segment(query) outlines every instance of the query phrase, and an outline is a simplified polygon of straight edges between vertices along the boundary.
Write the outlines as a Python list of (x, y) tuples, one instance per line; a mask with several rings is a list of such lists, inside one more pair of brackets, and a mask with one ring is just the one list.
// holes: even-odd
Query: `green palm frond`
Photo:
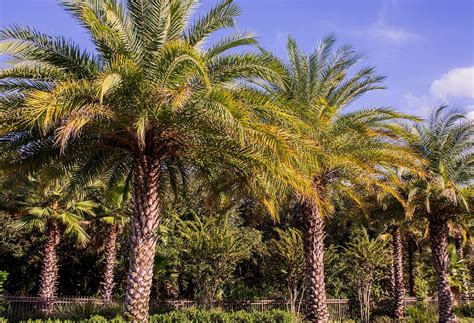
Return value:
[(31, 28), (17, 26), (13, 26), (4, 28), (0, 30), (0, 54), (8, 56), (16, 61), (21, 62), (25, 60), (49, 64), (79, 77), (87, 77), (93, 75), (98, 66), (97, 60), (90, 54), (80, 49), (78, 45), (62, 37), (53, 37), (39, 32)]

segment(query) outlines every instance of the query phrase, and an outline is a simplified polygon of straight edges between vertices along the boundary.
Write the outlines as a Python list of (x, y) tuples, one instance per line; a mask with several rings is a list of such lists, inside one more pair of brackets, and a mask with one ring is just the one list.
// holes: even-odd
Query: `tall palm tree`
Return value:
[(74, 171), (71, 189), (79, 188), (100, 175), (107, 173), (111, 186), (125, 175), (133, 178), (133, 212), (130, 222), (130, 262), (125, 303), (126, 314), (133, 320), (147, 320), (157, 228), (160, 222), (161, 193), (166, 187), (165, 183), (176, 183), (190, 173), (210, 174), (213, 168), (220, 167), (248, 179), (249, 185), (269, 192), (265, 202), (269, 206), (276, 190), (286, 184), (310, 191), (304, 177), (294, 167), (295, 154), (294, 137), (282, 128), (283, 124), (297, 124), (297, 120), (280, 109), (258, 88), (242, 80), (260, 83), (270, 80), (279, 84), (279, 75), (265, 54), (227, 52), (231, 49), (256, 43), (255, 38), (247, 33), (232, 34), (204, 48), (203, 43), (217, 30), (233, 26), (240, 9), (230, 0), (220, 2), (205, 15), (193, 21), (189, 19), (198, 0), (64, 0), (64, 5), (89, 33), (96, 48), (93, 53), (83, 50), (75, 43), (62, 37), (52, 37), (28, 27), (13, 26), (0, 30), (0, 54), (7, 55), (14, 65), (0, 71), (0, 135), (8, 138), (8, 150), (13, 152), (14, 167), (39, 168), (46, 164), (59, 161)]
[(28, 228), (32, 228), (37, 229), (46, 234), (46, 240), (43, 251), (43, 265), (42, 265), (40, 286), (38, 295), (46, 300), (46, 313), (50, 314), (52, 309), (50, 300), (56, 296), (57, 291), (59, 264), (56, 250), (62, 234), (72, 237), (79, 243), (83, 244), (88, 240), (88, 236), (83, 227), (85, 222), (84, 215), (93, 215), (94, 202), (87, 200), (76, 200), (67, 198), (61, 188), (61, 184), (57, 182), (46, 187), (35, 185), (37, 189), (34, 191), (29, 190), (28, 195), (22, 204), (27, 205), (22, 212), (24, 215), (18, 220), (17, 229)]
[(439, 309), (439, 322), (456, 322), (456, 317), (453, 308), (453, 297), (448, 280), (449, 266), (448, 243), (449, 223), (469, 211), (469, 199), (472, 199), (472, 184), (474, 165), (473, 137), (474, 133), (474, 124), (461, 113), (447, 110), (445, 105), (433, 111), (426, 123), (413, 126), (413, 132), (416, 136), (410, 145), (428, 161), (427, 169), (428, 175), (425, 179), (421, 178), (415, 178), (414, 188), (421, 201), (416, 211), (428, 219), (429, 223), (429, 238), (433, 263), (437, 277), (437, 282)]
[(130, 191), (126, 182), (117, 184), (116, 186), (105, 191), (103, 198), (103, 202), (100, 206), (99, 210), (100, 214), (100, 221), (107, 223), (109, 227), (108, 235), (105, 247), (105, 258), (103, 279), (101, 285), (101, 294), (105, 301), (110, 302), (112, 299), (113, 291), (114, 285), (115, 287), (114, 277), (117, 249), (117, 239), (128, 220), (129, 215), (128, 208), (130, 200)]
[(380, 84), (383, 78), (377, 75), (372, 67), (364, 67), (352, 73), (351, 68), (362, 58), (349, 45), (334, 49), (334, 36), (329, 36), (319, 43), (314, 51), (308, 55), (301, 52), (293, 39), (288, 40), (288, 64), (275, 58), (281, 67), (284, 81), (281, 85), (275, 85), (270, 88), (276, 95), (283, 98), (291, 111), (302, 119), (309, 126), (305, 133), (312, 148), (308, 151), (302, 167), (312, 179), (313, 196), (303, 199), (304, 215), (306, 219), (306, 240), (305, 245), (307, 269), (307, 319), (316, 322), (327, 321), (329, 317), (326, 301), (324, 265), (324, 245), (325, 231), (323, 218), (334, 211), (334, 199), (339, 195), (350, 197), (363, 207), (361, 194), (365, 191), (380, 188), (391, 192), (398, 197), (397, 192), (379, 179), (383, 177), (383, 166), (396, 165), (415, 167), (417, 160), (411, 153), (398, 142), (404, 135), (401, 127), (391, 122), (399, 118), (407, 117), (388, 108), (371, 108), (351, 112), (345, 111), (349, 104), (362, 95), (373, 90), (383, 88)]

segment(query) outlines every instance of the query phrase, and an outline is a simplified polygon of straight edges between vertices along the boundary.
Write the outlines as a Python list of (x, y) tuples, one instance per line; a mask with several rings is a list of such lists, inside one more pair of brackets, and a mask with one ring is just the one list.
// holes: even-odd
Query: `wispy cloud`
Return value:
[(373, 37), (395, 43), (404, 43), (408, 41), (413, 40), (419, 37), (417, 34), (408, 31), (403, 29), (403, 28), (392, 25), (387, 24), (383, 21), (379, 21), (371, 26), (368, 30), (368, 34)]
[(390, 9), (394, 7), (396, 3), (395, 1), (385, 1), (383, 5), (378, 12), (378, 16), (376, 22), (369, 26), (367, 30), (367, 34), (372, 37), (377, 39), (399, 44), (404, 43), (408, 41), (417, 39), (420, 36), (415, 33), (407, 30), (399, 26), (396, 26), (388, 22), (388, 18)]

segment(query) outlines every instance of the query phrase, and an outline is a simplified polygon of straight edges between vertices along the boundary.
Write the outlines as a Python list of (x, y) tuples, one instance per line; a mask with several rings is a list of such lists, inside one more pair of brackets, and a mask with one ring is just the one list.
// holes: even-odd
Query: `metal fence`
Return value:
[[(48, 306), (52, 306), (54, 313), (58, 313), (59, 317), (63, 316), (78, 315), (83, 314), (85, 318), (93, 314), (99, 310), (106, 310), (120, 312), (122, 308), (122, 302), (118, 300), (106, 302), (103, 299), (92, 297), (60, 296), (53, 299), (48, 299), (32, 296), (13, 296), (5, 295), (0, 297), (0, 302), (6, 309), (3, 316), (11, 322), (26, 320), (30, 318), (41, 317), (44, 309)], [(216, 303), (216, 306), (226, 311), (266, 311), (274, 309), (290, 310), (290, 302), (283, 300), (260, 300), (256, 301), (227, 301)], [(186, 300), (177, 300), (155, 301), (151, 300), (150, 305), (151, 313), (190, 308), (197, 305), (194, 301)], [(349, 299), (328, 299), (327, 302), (329, 311), (333, 320), (344, 320), (349, 318)]]
[[(118, 313), (122, 311), (122, 304), (121, 300), (115, 300), (107, 302), (100, 298), (90, 297), (66, 296), (55, 297), (54, 299), (47, 299), (31, 296), (20, 296), (0, 295), (0, 307), (2, 306), (6, 309), (3, 316), (11, 322), (14, 322), (42, 316), (42, 310), (51, 304), (55, 313), (62, 313), (65, 317), (73, 310), (75, 315), (83, 314), (85, 318), (97, 312), (97, 310), (107, 310)], [(290, 302), (283, 300), (259, 300), (257, 301), (226, 301), (218, 303), (215, 305), (227, 311), (236, 311), (240, 310), (251, 311), (264, 311), (275, 309), (290, 310)], [(350, 318), (350, 305), (348, 299), (328, 299), (327, 303), (331, 318), (335, 321), (342, 321)], [(184, 309), (196, 306), (195, 301), (185, 300), (177, 300), (155, 301), (151, 300), (150, 307), (152, 312)], [(414, 297), (407, 297), (405, 300), (405, 306), (416, 305), (420, 300)], [(437, 305), (437, 298), (427, 298), (422, 301), (429, 306), (435, 308)], [(458, 302), (469, 302), (474, 301), (474, 295), (469, 295), (459, 299)]]

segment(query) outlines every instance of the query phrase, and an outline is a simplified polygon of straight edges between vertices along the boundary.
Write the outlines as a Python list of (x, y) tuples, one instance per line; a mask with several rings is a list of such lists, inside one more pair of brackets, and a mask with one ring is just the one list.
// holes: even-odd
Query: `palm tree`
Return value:
[(124, 309), (131, 320), (147, 320), (157, 229), (160, 222), (161, 192), (170, 184), (180, 183), (190, 173), (210, 174), (213, 168), (219, 167), (248, 180), (249, 186), (269, 192), (264, 202), (270, 206), (275, 192), (286, 184), (302, 188), (307, 194), (309, 190), (304, 177), (295, 168), (295, 137), (281, 128), (286, 123), (297, 124), (297, 120), (280, 109), (257, 87), (241, 80), (265, 84), (266, 79), (279, 84), (279, 76), (266, 54), (226, 52), (230, 49), (256, 43), (255, 38), (247, 33), (232, 34), (204, 48), (203, 44), (215, 31), (235, 25), (235, 18), (241, 11), (231, 0), (220, 2), (206, 14), (193, 22), (189, 19), (198, 0), (65, 0), (64, 5), (88, 31), (96, 48), (93, 53), (83, 50), (73, 42), (62, 37), (52, 37), (27, 27), (13, 26), (0, 30), (0, 53), (8, 56), (15, 65), (0, 71), (0, 134), (8, 139), (7, 148), (13, 156), (10, 163), (17, 168), (35, 169), (52, 162), (59, 162), (74, 170), (71, 190), (80, 188), (106, 172), (110, 186), (125, 176), (133, 178), (133, 211), (130, 221), (130, 262)]
[(106, 191), (103, 197), (103, 202), (100, 206), (100, 211), (101, 215), (100, 220), (108, 224), (109, 228), (107, 241), (105, 247), (105, 259), (103, 279), (101, 285), (101, 293), (105, 301), (110, 302), (112, 299), (113, 291), (114, 285), (115, 287), (114, 277), (117, 249), (117, 239), (128, 219), (128, 206), (130, 198), (130, 193), (127, 183), (120, 183)]
[(51, 301), (56, 295), (57, 291), (59, 264), (56, 250), (60, 241), (61, 235), (72, 236), (78, 243), (83, 244), (88, 240), (88, 236), (83, 227), (85, 222), (84, 215), (93, 215), (94, 202), (87, 200), (76, 200), (67, 198), (60, 187), (60, 183), (57, 182), (46, 187), (40, 187), (36, 185), (38, 189), (35, 194), (30, 190), (24, 204), (29, 206), (24, 209), (24, 214), (18, 221), (17, 229), (28, 228), (34, 228), (46, 233), (46, 240), (43, 251), (43, 262), (41, 276), (40, 286), (38, 295), (46, 301), (45, 313), (50, 314), (52, 310)]
[(397, 169), (387, 169), (385, 180), (387, 185), (392, 184), (397, 190), (399, 195), (403, 197), (406, 203), (400, 203), (391, 193), (382, 192), (373, 197), (377, 201), (372, 203), (378, 207), (373, 207), (371, 211), (377, 219), (379, 223), (383, 225), (384, 229), (388, 229), (388, 233), (391, 237), (392, 243), (392, 262), (390, 266), (390, 279), (392, 302), (392, 316), (397, 319), (403, 317), (405, 310), (405, 304), (404, 300), (406, 289), (403, 268), (404, 240), (407, 240), (408, 246), (408, 264), (410, 292), (413, 292), (414, 286), (414, 267), (413, 240), (416, 229), (416, 223), (413, 219), (413, 209), (409, 201), (413, 198), (410, 194), (410, 184), (409, 179), (412, 174), (404, 168)]
[(437, 277), (437, 282), (439, 309), (439, 322), (456, 322), (456, 317), (453, 311), (453, 297), (448, 280), (449, 266), (448, 243), (449, 223), (455, 220), (469, 210), (468, 198), (472, 198), (472, 183), (474, 164), (473, 144), (474, 124), (461, 113), (454, 111), (448, 111), (445, 105), (433, 111), (427, 122), (413, 127), (413, 132), (416, 136), (411, 144), (413, 148), (428, 161), (426, 178), (415, 178), (414, 189), (420, 199), (417, 212), (428, 219), (429, 225), (429, 238), (433, 263)]
[(402, 239), (401, 230), (399, 225), (393, 225), (391, 230), (392, 240), (392, 246), (393, 260), (392, 264), (393, 268), (393, 277), (392, 275), (393, 287), (392, 293), (393, 295), (394, 304), (393, 316), (398, 319), (404, 316), (404, 305), (405, 287), (403, 271), (403, 246)]
[(407, 117), (388, 108), (377, 108), (365, 109), (353, 112), (342, 112), (346, 107), (358, 97), (373, 90), (383, 88), (380, 84), (383, 78), (377, 75), (372, 67), (365, 67), (351, 74), (350, 69), (362, 58), (349, 45), (334, 50), (335, 37), (329, 36), (322, 41), (311, 54), (307, 55), (301, 52), (293, 39), (288, 39), (288, 64), (275, 58), (283, 71), (284, 82), (280, 85), (275, 85), (270, 88), (276, 95), (283, 98), (291, 111), (305, 121), (309, 128), (305, 134), (312, 148), (308, 151), (303, 167), (308, 175), (312, 178), (313, 196), (303, 199), (303, 212), (306, 219), (305, 246), (307, 269), (307, 319), (316, 322), (328, 321), (329, 317), (326, 301), (324, 263), (323, 264), (325, 231), (323, 217), (334, 212), (334, 198), (342, 195), (352, 198), (363, 208), (362, 193), (377, 187), (391, 192), (400, 199), (395, 190), (382, 182), (380, 178), (384, 176), (383, 166), (398, 165), (413, 167), (417, 162), (416, 158), (396, 140), (402, 140), (403, 134), (401, 127), (391, 122), (396, 119)]

